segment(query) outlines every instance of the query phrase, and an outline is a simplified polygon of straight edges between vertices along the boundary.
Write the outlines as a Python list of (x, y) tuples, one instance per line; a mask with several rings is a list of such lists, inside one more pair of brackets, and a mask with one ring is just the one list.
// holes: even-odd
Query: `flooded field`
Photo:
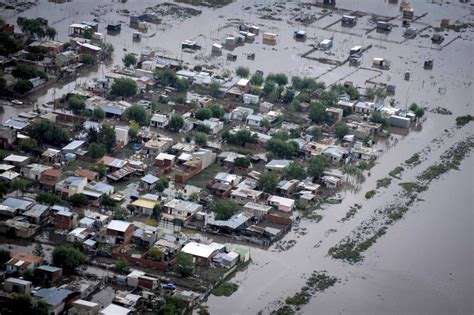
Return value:
[[(403, 173), (403, 181), (411, 181), (422, 170), (439, 160), (440, 155), (452, 145), (472, 135), (472, 125), (446, 132), (454, 126), (457, 115), (473, 114), (472, 102), (473, 34), (472, 28), (442, 31), (446, 39), (439, 45), (432, 44), (430, 38), (442, 18), (449, 18), (452, 22), (473, 23), (472, 5), (468, 3), (433, 1), (412, 1), (418, 19), (412, 25), (420, 31), (414, 39), (404, 39), (398, 5), (390, 5), (388, 1), (366, 0), (362, 1), (338, 0), (339, 11), (329, 12), (300, 1), (236, 1), (217, 10), (178, 4), (201, 12), (177, 10), (164, 17), (161, 24), (151, 24), (141, 42), (132, 41), (133, 29), (128, 26), (128, 13), (140, 13), (165, 2), (147, 0), (126, 2), (75, 0), (61, 4), (42, 0), (18, 16), (45, 17), (58, 32), (58, 40), (68, 40), (67, 27), (71, 23), (98, 19), (100, 32), (105, 32), (106, 23), (118, 22), (123, 24), (120, 35), (107, 35), (105, 40), (115, 46), (114, 62), (82, 78), (31, 97), (31, 101), (43, 104), (72, 90), (83, 80), (99, 77), (119, 63), (126, 52), (139, 53), (146, 47), (157, 49), (165, 56), (183, 60), (187, 66), (201, 65), (220, 71), (233, 71), (240, 65), (266, 72), (284, 72), (290, 75), (306, 75), (333, 84), (351, 80), (356, 86), (365, 86), (366, 82), (396, 85), (395, 101), (403, 108), (415, 102), (429, 110), (440, 106), (451, 110), (452, 116), (429, 113), (421, 129), (403, 137), (385, 152), (357, 192), (344, 191), (342, 204), (326, 206), (321, 212), (323, 219), (318, 223), (302, 220), (298, 229), (306, 229), (305, 235), (297, 231), (290, 232), (283, 241), (294, 243), (287, 251), (252, 249), (253, 262), (245, 271), (237, 273), (235, 280), (240, 287), (230, 298), (210, 296), (208, 304), (211, 314), (244, 314), (269, 313), (278, 306), (278, 302), (295, 293), (304, 285), (306, 276), (315, 270), (324, 270), (340, 279), (339, 283), (314, 298), (302, 309), (302, 313), (341, 314), (472, 314), (474, 310), (472, 298), (474, 294), (473, 156), (464, 160), (459, 171), (452, 171), (435, 181), (400, 221), (396, 223), (366, 252), (364, 262), (354, 265), (330, 258), (328, 251), (374, 214), (374, 210), (389, 203), (400, 189), (397, 183), (379, 191), (374, 198), (367, 200), (364, 196), (367, 191), (375, 188), (377, 180), (386, 177), (388, 172), (426, 146), (429, 152), (425, 162)], [(235, 33), (240, 22), (258, 25), (261, 30), (279, 34), (275, 45), (263, 44), (260, 36), (253, 42), (236, 47), (231, 51), (238, 56), (236, 62), (226, 61), (227, 50), (220, 56), (211, 56), (211, 44), (219, 41), (228, 33)], [(350, 48), (357, 45), (372, 47), (363, 54), (361, 67), (351, 67), (348, 62), (338, 66), (313, 60), (324, 58), (342, 64), (348, 57)], [(377, 33), (370, 14), (377, 14), (393, 20), (394, 28), (389, 34)], [(360, 17), (357, 26), (343, 29), (338, 22), (342, 15), (359, 10)], [(315, 51), (308, 55), (311, 59), (301, 57), (325, 38), (333, 38), (335, 46), (327, 52)], [(188, 39), (194, 40), (203, 48), (195, 53), (181, 52), (180, 43)], [(373, 57), (381, 57), (392, 61), (390, 70), (373, 69), (372, 64)], [(350, 220), (341, 222), (349, 208), (356, 203), (362, 206)], [(295, 42), (293, 32), (300, 29), (306, 30), (308, 37), (305, 42)], [(0, 13), (9, 22), (15, 22), (18, 15), (10, 9)], [(1, 119), (6, 119), (22, 109), (6, 107)], [(433, 57), (434, 70), (423, 70), (423, 61)], [(248, 51), (256, 54), (255, 60), (246, 60)], [(410, 81), (402, 80), (406, 70), (411, 72)]]

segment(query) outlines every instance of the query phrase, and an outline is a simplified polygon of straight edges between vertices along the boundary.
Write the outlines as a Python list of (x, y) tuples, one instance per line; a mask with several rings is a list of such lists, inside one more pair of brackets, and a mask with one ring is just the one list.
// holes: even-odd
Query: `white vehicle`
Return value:
[(15, 99), (16, 100), (12, 100), (11, 103), (15, 105), (23, 105), (23, 102)]

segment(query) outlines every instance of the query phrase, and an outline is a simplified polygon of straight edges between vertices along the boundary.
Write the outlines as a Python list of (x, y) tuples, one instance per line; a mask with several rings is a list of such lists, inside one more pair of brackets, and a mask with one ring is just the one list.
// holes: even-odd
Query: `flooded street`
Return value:
[[(372, 199), (366, 200), (365, 193), (376, 186), (376, 181), (424, 147), (429, 146), (429, 156), (421, 164), (405, 172), (401, 178), (405, 182), (412, 180), (427, 167), (438, 161), (441, 154), (456, 142), (473, 135), (471, 124), (451, 132), (444, 131), (453, 127), (457, 116), (472, 114), (473, 31), (471, 27), (461, 32), (445, 31), (446, 41), (441, 45), (432, 44), (430, 38), (442, 18), (469, 23), (474, 21), (471, 5), (457, 2), (440, 4), (423, 1), (412, 1), (417, 16), (428, 13), (413, 24), (422, 32), (415, 39), (405, 40), (402, 36), (401, 19), (398, 5), (389, 5), (388, 1), (366, 0), (362, 1), (338, 0), (337, 7), (394, 17), (395, 28), (388, 36), (371, 31), (370, 15), (363, 15), (358, 25), (349, 31), (342, 29), (337, 21), (344, 12), (335, 12), (327, 16), (320, 8), (312, 7), (304, 12), (312, 12), (318, 19), (306, 26), (292, 18), (301, 11), (293, 10), (302, 2), (252, 1), (239, 0), (219, 9), (198, 8), (203, 13), (189, 18), (163, 17), (163, 24), (151, 24), (146, 36), (139, 42), (132, 42), (133, 29), (128, 26), (129, 17), (117, 12), (140, 12), (165, 1), (138, 0), (121, 3), (102, 0), (75, 0), (60, 5), (43, 0), (19, 16), (46, 17), (58, 32), (58, 40), (68, 41), (67, 26), (72, 23), (92, 20), (94, 11), (100, 24), (99, 32), (105, 32), (106, 23), (123, 22), (120, 36), (107, 35), (105, 40), (115, 46), (114, 60), (109, 66), (102, 65), (98, 71), (72, 82), (29, 97), (40, 105), (71, 91), (82, 81), (102, 76), (115, 65), (121, 64), (121, 59), (127, 51), (139, 54), (145, 47), (157, 49), (165, 56), (183, 60), (187, 66), (202, 65), (234, 71), (238, 65), (249, 67), (251, 71), (284, 72), (290, 75), (306, 75), (331, 84), (350, 81), (361, 88), (367, 81), (396, 85), (395, 102), (404, 109), (414, 102), (427, 108), (427, 118), (420, 131), (412, 131), (390, 147), (377, 162), (370, 175), (357, 192), (342, 192), (342, 204), (327, 205), (321, 213), (324, 217), (318, 224), (304, 219), (298, 227), (307, 229), (305, 236), (292, 230), (283, 240), (295, 240), (296, 244), (285, 252), (252, 248), (251, 254), (253, 261), (245, 271), (238, 272), (233, 280), (239, 284), (239, 290), (229, 297), (210, 296), (207, 303), (211, 314), (269, 314), (279, 302), (294, 294), (304, 286), (306, 276), (315, 270), (326, 270), (328, 274), (339, 278), (340, 282), (312, 299), (301, 311), (307, 314), (472, 314), (474, 310), (474, 199), (473, 156), (464, 160), (459, 171), (452, 171), (435, 181), (400, 221), (396, 222), (365, 254), (365, 260), (361, 264), (352, 265), (329, 257), (327, 251), (373, 215), (374, 210), (389, 203), (400, 190), (397, 179), (389, 188), (382, 190)], [(263, 30), (279, 34), (276, 46), (264, 45), (259, 38), (253, 43), (237, 47), (232, 51), (239, 56), (236, 62), (227, 61), (225, 56), (211, 57), (211, 44), (220, 40), (226, 33), (235, 32), (239, 21), (258, 24)], [(347, 63), (338, 67), (300, 57), (314, 44), (334, 36), (334, 46), (330, 56), (316, 51), (312, 57), (342, 61), (347, 58), (350, 48), (356, 45), (373, 46), (363, 54), (361, 68), (352, 67)], [(196, 40), (203, 48), (197, 53), (181, 53), (180, 42), (188, 39)], [(388, 72), (371, 68), (374, 56), (390, 59), (392, 66)], [(277, 4), (287, 7), (271, 19), (262, 19), (262, 7), (273, 7)], [(350, 221), (341, 222), (349, 208), (356, 203), (363, 206)], [(296, 42), (291, 38), (296, 29), (305, 29), (308, 34), (307, 42)], [(5, 106), (2, 121), (24, 109)], [(428, 112), (439, 106), (449, 109), (453, 115), (442, 115)], [(7, 11), (0, 14), (9, 22), (16, 22), (17, 15)], [(423, 70), (423, 61), (434, 58), (434, 70)], [(255, 61), (247, 60), (245, 54), (250, 51), (257, 53)], [(412, 72), (410, 81), (402, 80), (406, 71)]]

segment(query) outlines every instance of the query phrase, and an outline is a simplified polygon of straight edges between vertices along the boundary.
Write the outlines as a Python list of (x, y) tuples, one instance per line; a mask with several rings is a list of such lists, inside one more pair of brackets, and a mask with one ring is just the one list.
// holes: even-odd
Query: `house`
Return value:
[(277, 187), (277, 191), (281, 194), (285, 196), (291, 196), (296, 190), (300, 181), (295, 179), (291, 179), (293, 180), (284, 180), (279, 182)]
[(198, 211), (202, 211), (203, 208), (202, 205), (190, 201), (186, 201), (177, 199), (174, 199), (163, 205), (162, 212), (163, 217), (183, 222), (187, 220), (190, 217), (195, 215)]
[(64, 311), (65, 305), (69, 304), (73, 301), (78, 298), (79, 294), (70, 290), (53, 287), (49, 288), (43, 288), (35, 292), (34, 296), (45, 302), (50, 308), (50, 314), (58, 315)]
[(68, 311), (68, 315), (98, 315), (101, 307), (102, 306), (98, 303), (92, 302), (80, 299), (78, 300), (77, 300), (72, 303), (72, 307)]
[(233, 168), (234, 167), (234, 163), (236, 158), (246, 158), (246, 156), (235, 152), (230, 151), (226, 151), (220, 153), (217, 158), (217, 162), (221, 165), (229, 168)]
[(65, 179), (59, 182), (55, 185), (55, 191), (59, 194), (65, 197), (69, 197), (75, 194), (82, 193), (82, 192), (87, 184), (87, 179), (84, 177), (70, 176)]
[(344, 175), (340, 172), (336, 171), (326, 171), (325, 170), (324, 175), (321, 179), (324, 185), (329, 188), (334, 189), (342, 185), (342, 179)]
[(274, 195), (273, 195), (267, 199), (267, 203), (272, 206), (276, 207), (279, 210), (285, 212), (291, 212), (295, 207), (295, 201), (292, 199), (282, 197)]
[(166, 153), (160, 153), (156, 156), (154, 164), (161, 167), (168, 167), (173, 165), (176, 161), (176, 155), (174, 155)]
[(0, 221), (0, 233), (9, 235), (13, 235), (19, 238), (31, 238), (36, 232), (39, 228), (39, 226), (35, 224), (32, 224), (26, 221), (25, 218), (19, 217), (14, 217), (16, 218), (6, 220), (4, 221)]
[(46, 205), (38, 204), (34, 204), (30, 209), (23, 213), (23, 216), (27, 218), (28, 222), (35, 224), (41, 225), (44, 223), (49, 219), (50, 207)]
[(136, 200), (131, 203), (139, 214), (146, 216), (150, 216), (153, 214), (153, 210), (155, 206), (160, 204), (159, 199), (160, 199), (158, 195), (152, 194), (147, 194), (140, 196), (140, 198)]
[(52, 168), (52, 167), (45, 165), (34, 163), (21, 167), (20, 172), (21, 176), (26, 177), (24, 178), (30, 179), (36, 181), (40, 180), (41, 177), (44, 171), (45, 171)]
[(79, 150), (85, 147), (86, 142), (81, 140), (74, 140), (62, 148), (61, 151), (64, 154), (71, 153), (75, 153)]
[(231, 117), (230, 119), (234, 120), (243, 121), (245, 120), (247, 116), (252, 115), (254, 112), (254, 110), (250, 108), (242, 107), (238, 106), (240, 107), (236, 107), (231, 113)]
[(256, 204), (263, 194), (263, 192), (247, 188), (239, 188), (231, 192), (231, 194), (230, 198), (235, 202), (242, 205), (246, 204), (248, 202), (255, 202)]
[(131, 241), (133, 234), (134, 228), (134, 224), (125, 221), (117, 220), (113, 220), (106, 226), (105, 241), (106, 243), (114, 245), (119, 244), (127, 244)]
[(165, 137), (161, 137), (158, 139), (152, 139), (148, 141), (144, 144), (144, 147), (145, 153), (151, 156), (156, 156), (160, 153), (166, 152), (171, 146), (173, 143), (173, 139), (171, 138)]
[(272, 160), (265, 165), (265, 168), (269, 170), (269, 171), (273, 171), (281, 173), (290, 163), (292, 161), (286, 160)]
[(111, 171), (115, 171), (121, 169), (127, 165), (129, 163), (125, 160), (124, 160), (108, 156), (104, 156), (98, 163), (102, 163)]
[(63, 210), (56, 212), (54, 216), (54, 221), (56, 229), (61, 230), (68, 230), (66, 231), (73, 229), (77, 224), (77, 220), (78, 216), (76, 213), (66, 210)]
[(238, 185), (242, 180), (242, 177), (238, 175), (224, 172), (218, 172), (214, 178), (214, 182), (216, 182), (222, 184), (227, 184), (234, 187)]
[(262, 122), (264, 118), (263, 117), (263, 116), (251, 114), (246, 117), (246, 121), (247, 125), (255, 127), (261, 127)]
[(20, 176), (20, 174), (14, 171), (6, 171), (0, 174), (0, 180), (6, 183), (10, 183)]
[(87, 228), (78, 227), (68, 233), (66, 238), (68, 242), (75, 243), (82, 243), (91, 237), (91, 233)]
[(236, 233), (245, 229), (249, 226), (249, 221), (253, 216), (243, 213), (239, 213), (234, 215), (227, 220), (215, 220), (213, 216), (210, 216), (207, 221), (207, 226), (212, 230), (218, 231), (220, 233), (232, 234)]
[(140, 222), (133, 222), (136, 228), (133, 234), (132, 242), (137, 245), (141, 247), (148, 248), (154, 244), (159, 236), (162, 234), (162, 230), (158, 227), (147, 225)]
[(79, 47), (79, 53), (82, 55), (86, 55), (91, 56), (95, 58), (99, 58), (101, 56), (102, 52), (102, 48), (99, 47), (88, 43), (78, 43)]
[(253, 202), (247, 202), (243, 207), (243, 212), (251, 214), (254, 217), (261, 219), (265, 217), (273, 207), (262, 204)]
[(169, 123), (169, 118), (167, 115), (161, 114), (153, 114), (150, 121), (150, 125), (153, 127), (158, 128), (165, 128)]
[(3, 159), (3, 162), (13, 165), (18, 169), (19, 169), (23, 166), (25, 166), (29, 164), (31, 160), (31, 157), (26, 156), (22, 156), (13, 154), (11, 154), (9, 155)]
[(145, 272), (137, 270), (132, 270), (127, 276), (127, 285), (131, 287), (141, 287), (150, 290), (156, 290), (159, 284), (159, 279), (155, 277), (147, 276)]
[(95, 212), (88, 210), (84, 210), (84, 218), (82, 218), (79, 222), (79, 227), (84, 227), (88, 228), (92, 230), (97, 230), (108, 224), (110, 221), (111, 217), (101, 213)]
[(4, 211), (8, 208), (16, 214), (22, 214), (26, 212), (28, 210), (32, 208), (35, 203), (33, 201), (17, 198), (12, 197), (8, 197), (8, 198), (1, 202), (0, 205), (4, 207), (5, 209), (3, 209)]
[(105, 195), (110, 196), (115, 193), (114, 192), (114, 186), (101, 182), (91, 182), (85, 186), (83, 191), (80, 193), (86, 196), (90, 199), (93, 200), (97, 200), (101, 197)]
[(211, 134), (214, 135), (215, 135), (222, 131), (224, 127), (224, 123), (217, 118), (210, 118), (197, 123), (197, 124), (201, 124), (209, 128)]
[(61, 162), (63, 157), (61, 154), (60, 150), (52, 149), (53, 148), (49, 148), (43, 152), (42, 156), (42, 160), (46, 162), (53, 163), (57, 163)]
[(90, 182), (95, 182), (99, 180), (99, 173), (86, 169), (79, 169), (74, 172), (75, 177), (76, 176), (81, 177), (85, 177)]
[(10, 278), (5, 279), (3, 288), (5, 292), (10, 293), (14, 293), (21, 294), (27, 296), (31, 295), (31, 290), (32, 282), (26, 280), (15, 278), (10, 277)]
[(327, 107), (326, 110), (326, 115), (328, 119), (329, 120), (330, 120), (332, 124), (334, 124), (342, 120), (344, 112), (342, 108)]
[(42, 188), (46, 190), (54, 190), (56, 186), (56, 184), (60, 181), (61, 171), (56, 169), (51, 168), (44, 171), (41, 176), (39, 182)]
[(15, 117), (10, 117), (10, 118), (6, 120), (3, 124), (4, 127), (6, 127), (20, 131), (24, 129), (29, 125), (29, 121), (27, 118)]
[(129, 309), (115, 304), (111, 304), (106, 307), (102, 309), (99, 311), (99, 315), (128, 315), (132, 313), (132, 310)]
[(322, 155), (328, 157), (332, 164), (336, 164), (347, 163), (349, 159), (349, 151), (346, 149), (342, 147), (336, 146), (328, 146), (322, 153)]
[(211, 263), (213, 256), (217, 254), (218, 250), (216, 247), (200, 243), (194, 242), (190, 242), (184, 246), (181, 250), (181, 252), (188, 254), (192, 256), (196, 265), (207, 266)]
[(37, 267), (34, 273), (35, 282), (36, 281), (43, 284), (48, 284), (53, 283), (61, 279), (62, 275), (62, 268), (54, 267), (55, 266), (42, 265), (42, 266)]
[(259, 105), (259, 112), (263, 113), (267, 113), (272, 110), (274, 105), (272, 103), (266, 102), (261, 102)]
[(371, 102), (358, 102), (354, 107), (354, 112), (356, 113), (369, 115), (374, 111), (375, 107), (375, 103)]
[(16, 253), (11, 259), (5, 263), (7, 273), (20, 272), (27, 270), (33, 270), (42, 264), (44, 260), (43, 257), (33, 255), (24, 253)]
[(146, 190), (151, 190), (155, 188), (156, 183), (160, 181), (160, 179), (154, 175), (148, 174), (146, 175), (140, 179), (140, 183), (139, 185), (141, 189)]

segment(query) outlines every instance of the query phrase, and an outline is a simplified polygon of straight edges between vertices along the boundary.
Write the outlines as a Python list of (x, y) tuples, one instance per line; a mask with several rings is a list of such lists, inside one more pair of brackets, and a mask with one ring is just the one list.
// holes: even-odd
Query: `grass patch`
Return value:
[(233, 293), (237, 291), (239, 286), (235, 283), (229, 282), (223, 282), (217, 287), (212, 290), (212, 294), (216, 296), (224, 296), (228, 297), (232, 295)]
[(312, 295), (318, 292), (321, 292), (325, 290), (336, 283), (338, 279), (327, 275), (323, 272), (318, 272), (314, 271), (308, 279), (307, 278), (306, 284), (301, 290), (294, 295), (286, 299), (285, 302), (288, 305), (299, 307), (308, 303)]
[(411, 165), (415, 164), (415, 163), (419, 162), (420, 156), (418, 153), (414, 153), (416, 154), (413, 154), (410, 158), (405, 161), (406, 164)]
[(412, 182), (406, 182), (398, 184), (408, 192), (408, 193), (415, 192), (419, 193), (424, 191), (428, 188), (426, 186), (420, 185), (416, 183)]
[(219, 8), (227, 5), (233, 2), (233, 0), (174, 0), (179, 3), (183, 3), (196, 6), (212, 7)]
[(397, 166), (396, 168), (389, 172), (389, 176), (399, 179), (400, 179), (400, 176), (399, 176), (404, 170), (404, 168), (400, 166)]
[(386, 233), (386, 227), (382, 227), (371, 237), (361, 242), (356, 241), (352, 240), (347, 240), (346, 242), (330, 248), (328, 253), (335, 259), (341, 259), (347, 261), (351, 263), (356, 263), (362, 261), (364, 257), (360, 254), (365, 251), (373, 245), (377, 240), (380, 237)]
[(385, 188), (389, 186), (390, 186), (392, 179), (387, 177), (388, 178), (382, 178), (384, 179), (377, 180), (376, 188), (378, 189), (381, 188)]
[(469, 122), (474, 120), (474, 116), (469, 115), (465, 115), (463, 116), (458, 116), (456, 119), (456, 124), (459, 126), (463, 126), (469, 123)]
[(376, 191), (375, 190), (371, 190), (367, 192), (366, 191), (365, 197), (366, 199), (370, 199), (374, 197), (376, 193)]

